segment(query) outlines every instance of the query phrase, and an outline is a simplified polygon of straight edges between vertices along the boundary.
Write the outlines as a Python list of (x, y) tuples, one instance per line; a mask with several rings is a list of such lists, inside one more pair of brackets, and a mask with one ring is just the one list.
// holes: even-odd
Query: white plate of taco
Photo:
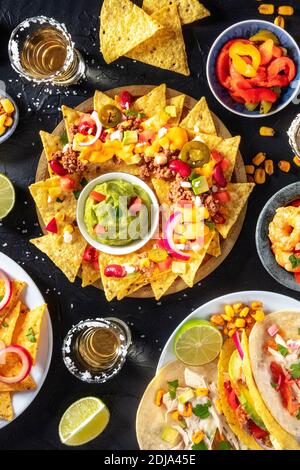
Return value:
[[(33, 401), (39, 392), (47, 375), (51, 361), (53, 340), (51, 320), (43, 297), (35, 283), (25, 271), (14, 261), (0, 252), (1, 277), (0, 282), (0, 298), (6, 295), (6, 289), (11, 290), (7, 304), (0, 310), (0, 333), (1, 349), (13, 346), (12, 353), (6, 356), (0, 367), (0, 374), (2, 378), (0, 382), (0, 429), (6, 426), (25, 411)], [(12, 380), (6, 380), (7, 377), (20, 378), (16, 383), (8, 383)], [(27, 363), (28, 369), (24, 371), (24, 375), (20, 372)], [(21, 356), (16, 355), (19, 349)], [(21, 365), (20, 359), (23, 361)]]

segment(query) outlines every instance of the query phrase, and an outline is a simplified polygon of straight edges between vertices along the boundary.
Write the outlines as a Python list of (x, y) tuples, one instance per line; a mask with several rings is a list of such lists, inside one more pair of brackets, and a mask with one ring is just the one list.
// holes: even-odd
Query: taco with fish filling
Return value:
[(249, 362), (256, 385), (258, 391), (263, 400), (267, 415), (278, 427), (276, 434), (277, 439), (285, 442), (288, 448), (299, 450), (300, 434), (300, 312), (292, 311), (281, 311), (269, 314), (264, 321), (256, 324), (252, 330), (249, 339)]
[(241, 448), (239, 441), (228, 425), (219, 405), (216, 383), (217, 375), (217, 361), (213, 362), (204, 366), (196, 367), (187, 367), (178, 361), (169, 363), (159, 371), (157, 375), (150, 383), (145, 392), (138, 408), (136, 426), (138, 442), (141, 450), (233, 450)]

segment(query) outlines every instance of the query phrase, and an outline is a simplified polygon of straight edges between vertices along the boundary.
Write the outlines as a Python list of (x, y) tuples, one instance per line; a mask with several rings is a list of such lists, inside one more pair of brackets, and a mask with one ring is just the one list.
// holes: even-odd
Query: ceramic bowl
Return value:
[(13, 98), (4, 91), (0, 89), (0, 99), (7, 98), (13, 103), (15, 110), (15, 111), (12, 117), (14, 122), (13, 122), (12, 126), (8, 127), (5, 133), (1, 136), (0, 137), (0, 144), (4, 142), (10, 138), (15, 131), (19, 122), (19, 111), (17, 106)]

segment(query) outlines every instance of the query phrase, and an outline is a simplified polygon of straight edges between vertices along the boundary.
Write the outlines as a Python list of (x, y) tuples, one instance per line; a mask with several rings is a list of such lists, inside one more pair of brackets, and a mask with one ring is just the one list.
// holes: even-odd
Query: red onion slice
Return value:
[(174, 231), (176, 226), (181, 220), (182, 222), (182, 216), (181, 212), (176, 212), (170, 215), (170, 217), (166, 224), (165, 230), (165, 234), (164, 243), (167, 250), (173, 256), (186, 261), (190, 259), (190, 256), (178, 249), (177, 249), (173, 239)]
[(13, 353), (18, 355), (22, 365), (18, 375), (10, 377), (0, 375), (0, 382), (10, 384), (18, 383), (24, 380), (29, 374), (31, 370), (32, 366), (32, 358), (30, 354), (26, 349), (19, 345), (11, 345), (0, 350), (0, 363), (4, 363), (3, 359), (7, 353)]
[(241, 343), (240, 344), (240, 340), (237, 330), (232, 337), (235, 344), (237, 350), (242, 360), (243, 360), (244, 356), (244, 354)]

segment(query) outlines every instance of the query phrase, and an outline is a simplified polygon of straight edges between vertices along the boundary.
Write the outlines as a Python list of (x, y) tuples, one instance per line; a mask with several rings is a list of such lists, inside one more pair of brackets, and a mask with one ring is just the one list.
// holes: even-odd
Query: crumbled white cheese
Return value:
[(123, 132), (121, 130), (117, 130), (110, 135), (110, 140), (112, 141), (119, 140), (117, 141), (122, 141), (123, 139)]
[(183, 188), (191, 188), (191, 186), (192, 186), (190, 182), (186, 182), (184, 181), (180, 183), (180, 186)]
[(72, 233), (71, 235), (68, 231), (65, 231), (63, 235), (64, 242), (67, 243), (71, 243), (73, 239)]
[(195, 133), (199, 133), (200, 131), (200, 129), (198, 125), (195, 125), (194, 127), (194, 131)]
[(168, 131), (167, 128), (163, 127), (159, 129), (157, 134), (158, 138), (161, 138), (166, 135)]
[(197, 136), (192, 140), (194, 141), (198, 141), (204, 143), (205, 143), (203, 139), (198, 135), (199, 136)]
[(49, 203), (53, 202), (52, 201), (52, 199), (50, 195), (49, 194), (47, 201)]
[(125, 264), (121, 265), (123, 266), (127, 273), (127, 274), (131, 274), (135, 272), (136, 271), (135, 266), (134, 266), (130, 264)]
[(202, 206), (202, 202), (200, 197), (198, 196), (196, 196), (195, 199), (195, 205), (198, 207)]
[(63, 153), (65, 153), (69, 150), (70, 146), (70, 144), (69, 143), (65, 144), (65, 145), (62, 150)]

